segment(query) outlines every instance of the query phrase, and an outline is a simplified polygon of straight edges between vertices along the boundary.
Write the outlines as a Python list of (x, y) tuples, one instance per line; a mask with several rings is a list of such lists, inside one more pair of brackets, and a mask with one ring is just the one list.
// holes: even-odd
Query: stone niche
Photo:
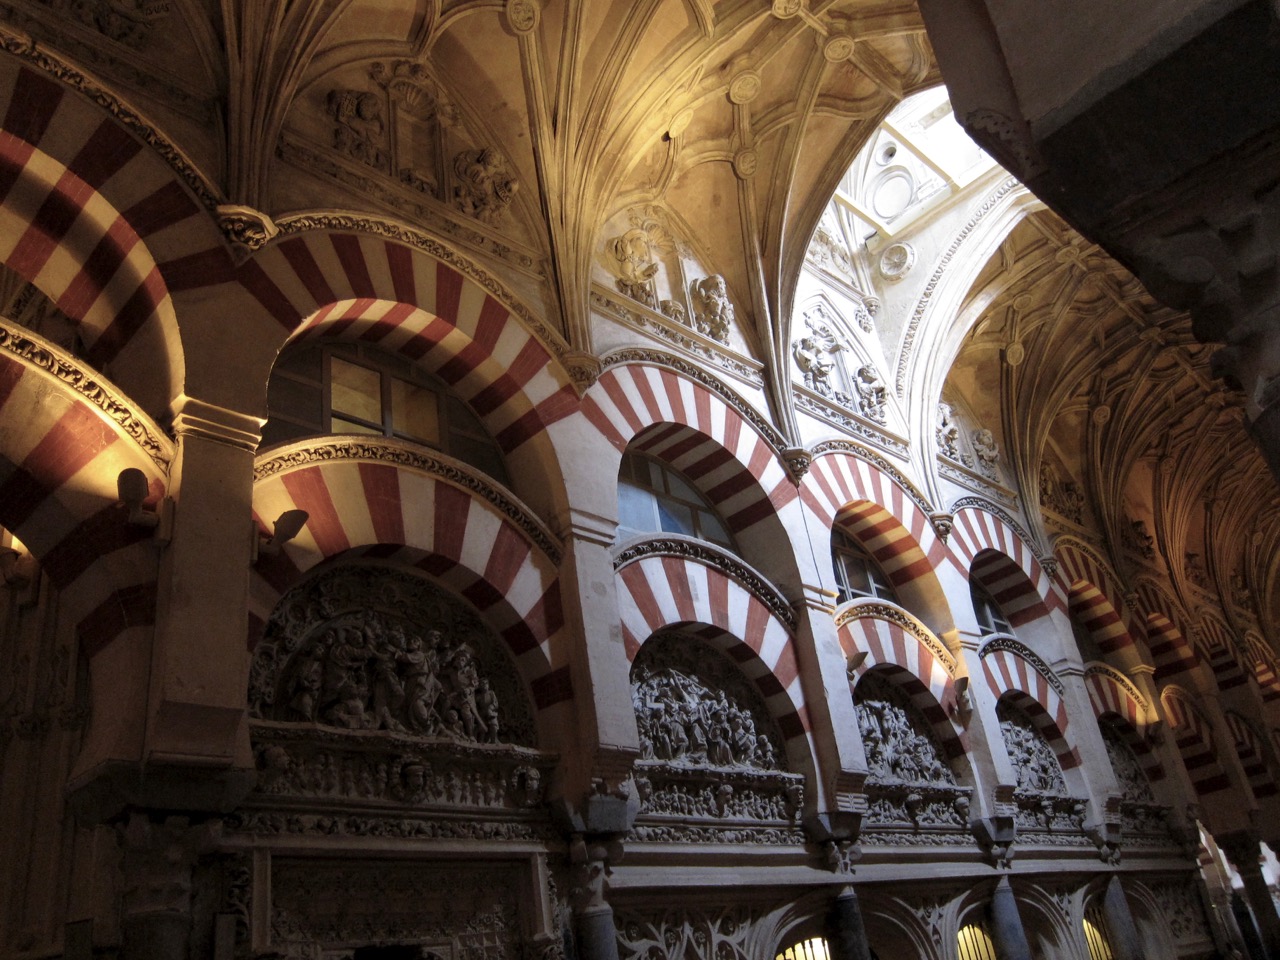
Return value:
[(642, 647), (631, 669), (631, 687), (641, 744), (641, 758), (634, 774), (643, 809), (634, 834), (639, 839), (722, 839), (727, 829), (735, 838), (772, 839), (765, 842), (789, 842), (801, 840), (797, 821), (803, 804), (803, 777), (787, 771), (783, 738), (760, 693), (728, 657), (697, 638), (675, 633), (655, 636)]
[(256, 798), (308, 798), (313, 806), (459, 807), (496, 813), (539, 807), (554, 758), (538, 752), (529, 698), (500, 640), (464, 602), (427, 580), (396, 568), (368, 564), (334, 567), (297, 585), (281, 599), (254, 654), (248, 694), (252, 736), (260, 773)]
[(855, 708), (869, 771), (866, 787), (868, 807), (861, 840), (866, 844), (967, 843), (972, 789), (959, 784), (942, 748), (920, 707), (913, 703), (909, 694), (878, 672), (868, 672), (858, 683), (855, 696)]
[(1086, 844), (1090, 842), (1083, 832), (1087, 801), (1070, 795), (1061, 765), (1052, 747), (1027, 713), (1007, 698), (998, 702), (996, 711), (1002, 737), (1017, 778), (1014, 800), (1016, 805), (1015, 822), (1019, 833), (1033, 834), (1037, 842)]

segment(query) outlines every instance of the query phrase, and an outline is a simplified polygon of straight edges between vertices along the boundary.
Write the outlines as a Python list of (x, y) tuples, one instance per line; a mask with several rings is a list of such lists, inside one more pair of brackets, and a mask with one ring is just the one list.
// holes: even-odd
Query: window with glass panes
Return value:
[(263, 447), (321, 434), (357, 434), (393, 437), (435, 448), (469, 464), (504, 483), (509, 483), (500, 450), (474, 413), (441, 382), (406, 359), (365, 344), (317, 343), (291, 346), (275, 365), (268, 387), (269, 420), (263, 431)]
[(896, 602), (896, 594), (886, 574), (863, 547), (850, 537), (839, 530), (834, 530), (831, 541), (832, 562), (836, 578), (839, 604), (858, 598), (877, 598)]
[(970, 581), (971, 599), (977, 620), (984, 634), (989, 633), (1000, 633), (1013, 634), (1013, 629), (1007, 617), (997, 602), (983, 586), (975, 581)]
[(698, 490), (676, 470), (658, 460), (633, 452), (624, 455), (620, 468), (618, 484), (619, 510), (619, 540), (639, 534), (658, 532), (677, 533), (709, 541), (735, 551), (736, 546), (721, 518)]

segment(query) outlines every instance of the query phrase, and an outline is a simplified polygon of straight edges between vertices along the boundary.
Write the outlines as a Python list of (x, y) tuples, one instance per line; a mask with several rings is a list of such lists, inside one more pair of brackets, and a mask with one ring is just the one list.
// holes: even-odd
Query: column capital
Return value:
[(171, 405), (173, 416), (173, 428), (179, 438), (193, 437), (229, 445), (246, 450), (252, 453), (256, 451), (261, 440), (261, 431), (266, 422), (263, 418), (249, 415), (181, 394)]
[(570, 507), (557, 514), (554, 520), (554, 527), (557, 534), (563, 538), (580, 540), (610, 549), (616, 541), (618, 524), (614, 518)]

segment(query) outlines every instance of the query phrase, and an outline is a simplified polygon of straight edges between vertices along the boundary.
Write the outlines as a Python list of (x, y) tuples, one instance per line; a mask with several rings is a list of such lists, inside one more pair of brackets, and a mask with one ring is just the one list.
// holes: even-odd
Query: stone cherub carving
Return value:
[(699, 332), (723, 343), (728, 343), (730, 325), (735, 319), (734, 307), (729, 300), (725, 281), (722, 275), (713, 275), (694, 281), (691, 287), (691, 295), (694, 307), (695, 327)]
[(993, 478), (997, 476), (1000, 454), (999, 447), (992, 431), (988, 428), (983, 427), (975, 431), (972, 436), (972, 444), (979, 469), (986, 477)]
[(939, 402), (938, 407), (935, 434), (936, 445), (939, 451), (950, 458), (958, 459), (959, 453), (958, 446), (959, 428), (954, 419), (953, 412), (951, 405), (945, 402)]
[(457, 181), (454, 193), (457, 208), (483, 222), (494, 222), (501, 216), (518, 191), (518, 182), (509, 175), (505, 160), (497, 151), (486, 148), (461, 152), (454, 158), (454, 171)]
[(347, 89), (335, 89), (329, 93), (326, 101), (328, 114), (337, 122), (334, 131), (334, 147), (352, 159), (377, 167), (383, 166), (384, 154), (380, 146), (385, 128), (382, 109), (382, 99), (378, 94)]
[(652, 281), (659, 268), (651, 259), (649, 239), (643, 229), (633, 228), (610, 242), (609, 248), (618, 265), (619, 276), (617, 286), (620, 292), (650, 307), (657, 306)]
[(810, 333), (796, 341), (793, 350), (796, 362), (802, 373), (805, 385), (823, 396), (831, 396), (834, 391), (831, 375), (835, 365), (833, 354), (843, 347), (831, 337), (821, 337), (815, 331)]
[(854, 382), (854, 386), (858, 396), (858, 407), (860, 412), (869, 419), (879, 423), (885, 423), (886, 389), (875, 368), (869, 364), (864, 364), (857, 372)]

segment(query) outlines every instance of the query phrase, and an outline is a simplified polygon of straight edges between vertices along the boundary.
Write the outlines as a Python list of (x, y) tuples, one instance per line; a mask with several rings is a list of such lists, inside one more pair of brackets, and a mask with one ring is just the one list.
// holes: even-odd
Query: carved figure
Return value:
[(938, 407), (938, 412), (935, 430), (935, 439), (938, 450), (948, 457), (958, 460), (959, 454), (958, 445), (959, 429), (954, 420), (952, 407), (947, 402), (939, 402)]
[(670, 299), (664, 299), (659, 302), (660, 312), (665, 316), (687, 326), (689, 323), (687, 311), (684, 305), (677, 301)]
[(695, 328), (701, 333), (723, 343), (728, 343), (730, 325), (735, 319), (734, 309), (728, 298), (725, 281), (722, 275), (712, 275), (693, 282), (691, 289), (695, 319)]
[(458, 183), (455, 189), (455, 201), (461, 211), (486, 223), (496, 221), (505, 210), (518, 190), (518, 182), (508, 174), (505, 161), (500, 154), (490, 148), (460, 152), (454, 159), (454, 170)]
[(326, 103), (329, 114), (337, 123), (334, 132), (334, 146), (352, 159), (380, 168), (384, 161), (384, 154), (380, 145), (385, 127), (382, 111), (382, 99), (378, 94), (347, 89), (335, 89), (329, 93)]
[(618, 265), (619, 277), (616, 283), (620, 292), (650, 307), (656, 306), (657, 302), (652, 281), (659, 268), (651, 259), (648, 236), (643, 229), (633, 228), (611, 242), (610, 249)]
[(1148, 532), (1145, 522), (1141, 520), (1129, 521), (1127, 528), (1122, 529), (1126, 545), (1147, 560), (1152, 560), (1154, 556), (1154, 537)]
[(1016, 772), (1019, 790), (1033, 793), (1065, 796), (1067, 792), (1060, 764), (1048, 742), (1021, 711), (1008, 705), (1007, 701), (1001, 701), (996, 708), (1003, 739), (1011, 762)]
[(879, 423), (885, 423), (886, 389), (874, 367), (867, 363), (859, 368), (854, 384), (858, 397), (858, 407), (860, 412), (869, 419)]
[(972, 436), (973, 447), (979, 469), (984, 475), (993, 478), (998, 475), (998, 465), (1000, 454), (998, 445), (991, 430), (984, 427), (975, 431)]
[(1194, 584), (1200, 587), (1207, 587), (1208, 581), (1208, 575), (1202, 559), (1199, 553), (1188, 551), (1185, 555), (1185, 569), (1188, 579)]
[(795, 342), (794, 357), (803, 375), (806, 386), (825, 396), (830, 396), (833, 391), (830, 375), (834, 365), (830, 352), (812, 336), (807, 336)]
[(871, 777), (882, 780), (895, 780), (914, 783), (955, 783), (954, 777), (925, 719), (902, 692), (872, 673), (859, 681), (855, 710)]

